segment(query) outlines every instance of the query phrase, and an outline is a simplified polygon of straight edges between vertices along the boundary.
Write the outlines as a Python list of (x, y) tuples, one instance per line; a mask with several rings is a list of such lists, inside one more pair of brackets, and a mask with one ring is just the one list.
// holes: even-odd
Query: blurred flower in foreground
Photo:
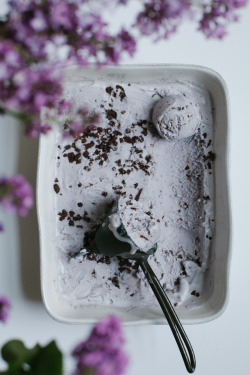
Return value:
[(0, 296), (0, 321), (4, 323), (7, 321), (10, 307), (10, 303), (8, 299), (6, 297), (2, 296)]
[(120, 375), (124, 373), (128, 364), (128, 356), (123, 352), (124, 339), (120, 320), (114, 316), (109, 316), (96, 324), (87, 340), (81, 343), (74, 349), (73, 354), (77, 361), (77, 368), (73, 375)]
[(66, 137), (70, 135), (71, 136), (75, 138), (79, 137), (81, 135), (79, 134), (84, 134), (87, 129), (91, 129), (96, 127), (99, 124), (100, 118), (99, 114), (95, 113), (92, 116), (87, 109), (83, 108), (79, 109), (73, 119), (69, 119), (65, 121), (64, 130), (63, 136)]
[(33, 194), (31, 185), (28, 182), (22, 175), (16, 175), (12, 177), (4, 177), (0, 179), (0, 204), (7, 210), (15, 213), (21, 216), (26, 216), (29, 210), (33, 205)]
[(239, 8), (246, 6), (249, 0), (216, 0), (206, 4), (203, 7), (203, 14), (199, 24), (199, 30), (203, 32), (208, 38), (215, 38), (222, 39), (227, 33), (227, 29), (228, 25), (232, 22), (238, 22), (239, 18), (236, 12)]

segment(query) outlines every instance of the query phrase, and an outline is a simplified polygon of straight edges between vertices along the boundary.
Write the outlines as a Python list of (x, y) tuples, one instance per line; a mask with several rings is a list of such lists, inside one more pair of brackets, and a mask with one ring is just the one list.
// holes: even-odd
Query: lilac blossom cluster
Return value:
[(6, 297), (2, 296), (0, 296), (0, 321), (4, 323), (7, 321), (9, 313), (10, 306), (10, 302), (9, 301)]
[(134, 27), (137, 28), (142, 35), (153, 36), (156, 41), (169, 38), (173, 33), (177, 31), (178, 27), (185, 18), (193, 20), (198, 18), (198, 29), (202, 32), (209, 38), (216, 38), (221, 39), (227, 34), (227, 30), (229, 23), (238, 21), (238, 16), (237, 12), (239, 8), (245, 7), (249, 0), (200, 0), (196, 1), (186, 0), (149, 0), (144, 2), (142, 11), (138, 13)]
[(3, 207), (5, 209), (11, 212), (13, 212), (23, 217), (27, 215), (28, 211), (32, 208), (33, 204), (33, 194), (31, 185), (28, 182), (22, 175), (16, 175), (12, 177), (4, 177), (0, 179), (0, 203)]
[(122, 332), (120, 320), (114, 316), (109, 316), (96, 324), (87, 340), (79, 344), (72, 353), (77, 362), (76, 370), (73, 375), (85, 375), (89, 374), (98, 375), (122, 375), (125, 371), (129, 360), (123, 350), (124, 340)]
[(235, 22), (239, 20), (239, 15), (235, 12), (240, 8), (246, 6), (249, 0), (215, 0), (210, 4), (204, 5), (202, 17), (199, 24), (199, 30), (203, 32), (208, 38), (215, 38), (222, 39), (227, 33), (227, 27), (231, 22)]
[[(62, 96), (62, 88), (63, 76), (60, 72), (57, 52), (64, 48), (64, 57), (60, 63), (75, 62), (85, 66), (92, 62), (99, 64), (118, 63), (125, 51), (131, 56), (135, 53), (136, 41), (126, 30), (122, 29), (115, 35), (108, 34), (107, 25), (102, 19), (100, 15), (94, 13), (85, 6), (88, 2), (84, 0), (76, 0), (72, 2), (67, 0), (9, 0), (9, 11), (5, 18), (0, 21), (0, 110), (2, 114), (9, 114), (19, 119), (24, 125), (28, 136), (35, 137), (50, 130), (50, 123), (40, 121), (40, 114), (43, 107), (56, 108)], [(52, 51), (56, 51), (54, 57)]]
[(190, 11), (191, 6), (189, 1), (183, 0), (176, 0), (172, 1), (162, 0), (153, 0), (144, 2), (144, 9), (137, 15), (136, 22), (133, 27), (137, 27), (142, 35), (150, 36), (152, 35), (156, 37), (156, 41), (169, 38), (171, 34), (177, 31), (177, 28), (183, 18), (188, 11)]

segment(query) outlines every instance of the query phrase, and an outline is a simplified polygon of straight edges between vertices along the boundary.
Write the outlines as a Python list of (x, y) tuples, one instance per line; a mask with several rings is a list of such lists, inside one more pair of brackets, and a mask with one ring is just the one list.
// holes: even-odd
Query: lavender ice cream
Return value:
[[(157, 241), (158, 248), (154, 255), (149, 257), (149, 262), (172, 302), (185, 308), (193, 308), (201, 304), (209, 288), (206, 283), (206, 273), (209, 266), (209, 253), (213, 232), (214, 215), (213, 210), (213, 125), (209, 94), (203, 85), (189, 82), (157, 82), (153, 85), (133, 82), (115, 82), (111, 80), (107, 83), (101, 80), (91, 80), (69, 83), (65, 90), (65, 98), (73, 102), (75, 109), (82, 105), (100, 114), (101, 125), (94, 129), (89, 129), (77, 139), (62, 139), (62, 129), (58, 129), (55, 151), (55, 169), (54, 194), (55, 198), (54, 219), (57, 224), (56, 239), (59, 293), (77, 310), (86, 305), (111, 305), (127, 309), (158, 305), (143, 273), (136, 262), (119, 258), (110, 258), (93, 254), (79, 253), (81, 249), (88, 249), (97, 228), (101, 224), (115, 202), (120, 201), (118, 214), (110, 218), (110, 225), (113, 232), (122, 221), (135, 246), (147, 250)], [(132, 201), (131, 209), (125, 209), (124, 202)]]

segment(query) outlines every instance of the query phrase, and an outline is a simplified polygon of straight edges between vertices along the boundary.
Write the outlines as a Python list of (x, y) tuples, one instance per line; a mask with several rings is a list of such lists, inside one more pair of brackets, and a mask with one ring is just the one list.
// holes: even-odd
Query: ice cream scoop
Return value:
[[(92, 252), (109, 256), (119, 256), (123, 258), (137, 261), (142, 269), (157, 299), (168, 322), (176, 341), (188, 372), (193, 373), (196, 365), (194, 352), (187, 336), (172, 305), (155, 274), (150, 266), (148, 262), (148, 257), (153, 254), (157, 249), (156, 235), (157, 231), (155, 224), (151, 226), (148, 219), (143, 213), (142, 207), (138, 206), (137, 202), (131, 201), (119, 201), (114, 204), (111, 210), (97, 230), (90, 246)], [(148, 239), (138, 243), (139, 238), (143, 239), (141, 236), (148, 238)], [(139, 248), (138, 244), (142, 245), (142, 248)]]
[(195, 134), (199, 127), (201, 122), (201, 116), (198, 104), (195, 101), (189, 94), (182, 93), (175, 95), (168, 95), (160, 99), (154, 106), (152, 116), (152, 120), (160, 136), (167, 139), (172, 141), (181, 139), (189, 137)]

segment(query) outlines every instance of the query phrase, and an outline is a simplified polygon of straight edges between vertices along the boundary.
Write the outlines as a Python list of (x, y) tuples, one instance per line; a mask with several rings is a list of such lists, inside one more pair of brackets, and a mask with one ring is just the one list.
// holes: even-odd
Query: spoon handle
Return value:
[(194, 352), (189, 340), (179, 319), (169, 299), (163, 289), (160, 283), (152, 269), (149, 264), (146, 258), (142, 258), (137, 260), (143, 271), (158, 301), (166, 318), (174, 336), (178, 346), (187, 370), (189, 373), (193, 373), (195, 370), (196, 364)]

